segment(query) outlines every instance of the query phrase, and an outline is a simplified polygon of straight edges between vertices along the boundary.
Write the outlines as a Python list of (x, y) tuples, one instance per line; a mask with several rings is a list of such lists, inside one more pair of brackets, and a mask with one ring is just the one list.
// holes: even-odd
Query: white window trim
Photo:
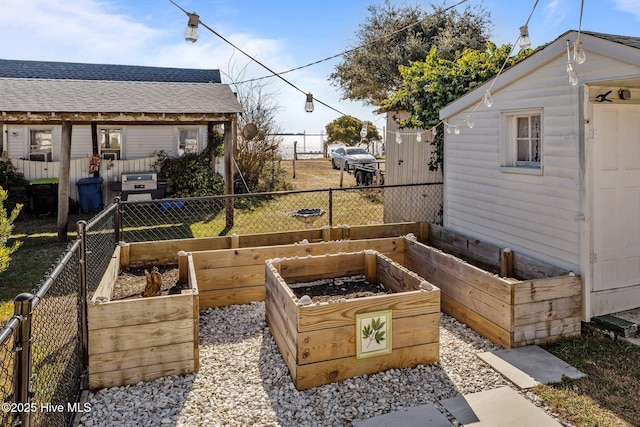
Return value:
[(41, 125), (35, 126), (29, 126), (25, 129), (26, 155), (26, 159), (31, 159), (31, 131), (50, 131), (51, 135), (51, 150), (49, 156), (47, 157), (47, 161), (55, 161), (57, 156), (56, 149), (56, 130), (53, 126)]
[(125, 150), (126, 132), (124, 126), (119, 126), (113, 125), (115, 126), (98, 126), (97, 132), (98, 140), (98, 147), (99, 153), (102, 157), (102, 148), (100, 143), (102, 130), (120, 129), (121, 134), (121, 143), (119, 155), (119, 160), (125, 160)]
[(196, 130), (196, 135), (197, 140), (196, 145), (196, 153), (200, 153), (202, 151), (203, 143), (203, 134), (201, 126), (195, 125), (191, 126), (187, 126), (181, 125), (183, 126), (178, 126), (174, 127), (174, 147), (176, 156), (181, 156), (180, 149), (180, 132), (183, 130)]
[[(528, 175), (543, 175), (544, 143), (544, 116), (542, 108), (532, 108), (528, 109), (503, 111), (500, 115), (500, 150), (501, 162), (500, 171), (506, 173), (512, 173)], [(534, 115), (540, 115), (540, 161), (538, 167), (532, 166), (516, 165), (517, 147), (516, 141), (517, 129), (517, 117), (533, 116)]]

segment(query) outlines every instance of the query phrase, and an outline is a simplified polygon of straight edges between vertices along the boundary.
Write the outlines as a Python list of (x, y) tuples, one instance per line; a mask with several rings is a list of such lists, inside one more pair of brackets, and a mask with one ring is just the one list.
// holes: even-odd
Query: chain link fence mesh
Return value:
[(86, 226), (85, 232), (86, 240), (86, 269), (87, 289), (88, 297), (91, 298), (96, 290), (113, 255), (114, 250), (117, 243), (116, 239), (115, 226), (117, 205), (112, 204), (89, 222)]
[[(13, 403), (15, 386), (13, 372), (15, 360), (14, 343), (16, 330), (21, 323), (15, 318), (6, 323), (0, 335), (0, 384), (2, 396), (2, 403)], [(4, 410), (0, 412), (0, 425), (5, 426), (12, 426), (13, 414), (9, 411)]]
[[(288, 231), (302, 229), (307, 227), (318, 228), (328, 225), (363, 225), (410, 221), (442, 223), (442, 183), (436, 183), (392, 186), (339, 188), (304, 191), (296, 191), (196, 198), (121, 202), (122, 222), (121, 240), (129, 242), (210, 237), (235, 233), (246, 234)], [(321, 209), (321, 215), (304, 220), (291, 214), (302, 209)], [(232, 226), (229, 226), (229, 212), (225, 207), (233, 200)]]
[(81, 340), (79, 331), (81, 319), (79, 315), (80, 293), (79, 267), (80, 245), (76, 239), (70, 246), (51, 274), (38, 289), (32, 312), (32, 402), (38, 408), (55, 407), (64, 409), (55, 411), (39, 410), (33, 414), (33, 426), (63, 427), (68, 425), (74, 415), (68, 404), (76, 402), (79, 396), (80, 380), (83, 370)]

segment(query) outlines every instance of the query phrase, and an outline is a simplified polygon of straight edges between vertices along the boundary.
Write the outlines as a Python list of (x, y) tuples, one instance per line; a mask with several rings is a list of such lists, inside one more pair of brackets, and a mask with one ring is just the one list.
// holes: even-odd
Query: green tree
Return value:
[(346, 115), (334, 120), (325, 126), (327, 137), (327, 144), (338, 143), (342, 143), (348, 146), (352, 146), (364, 143), (366, 143), (368, 147), (372, 142), (381, 140), (382, 139), (375, 126), (367, 122), (367, 136), (364, 138), (361, 137), (362, 121)]
[(4, 204), (8, 197), (8, 192), (1, 187), (0, 188), (0, 272), (6, 270), (9, 264), (12, 254), (20, 247), (21, 242), (16, 241), (10, 247), (8, 244), (8, 240), (14, 227), (13, 224), (19, 213), (23, 205), (19, 204), (13, 209), (10, 215), (8, 215), (7, 210), (4, 206)]
[[(498, 48), (493, 42), (487, 42), (487, 49), (483, 50), (465, 49), (458, 58), (451, 60), (441, 57), (434, 47), (424, 61), (414, 62), (409, 66), (401, 66), (400, 71), (403, 81), (403, 87), (382, 104), (382, 108), (388, 111), (400, 109), (408, 111), (411, 115), (408, 119), (399, 122), (400, 127), (413, 128), (417, 127), (428, 129), (440, 124), (439, 112), (443, 107), (496, 75), (505, 62), (509, 67), (525, 58), (531, 51), (521, 51), (515, 56), (510, 56), (512, 49), (511, 45), (504, 45)], [(438, 132), (440, 136), (435, 138), (434, 143), (435, 149), (429, 165), (431, 169), (435, 170), (442, 166), (443, 144), (442, 132)]]
[(438, 51), (442, 59), (454, 60), (466, 48), (482, 50), (488, 37), (491, 21), (489, 13), (482, 7), (467, 7), (462, 13), (454, 9), (447, 10), (444, 4), (431, 6), (431, 13), (423, 12), (419, 6), (398, 5), (392, 4), (390, 0), (386, 0), (382, 5), (373, 5), (368, 8), (370, 14), (361, 25), (357, 33), (356, 48), (345, 54), (342, 62), (338, 64), (330, 77), (332, 84), (341, 89), (344, 99), (358, 100), (379, 107), (391, 94), (402, 88), (402, 79), (398, 66), (407, 65), (414, 61), (423, 61), (434, 46)]

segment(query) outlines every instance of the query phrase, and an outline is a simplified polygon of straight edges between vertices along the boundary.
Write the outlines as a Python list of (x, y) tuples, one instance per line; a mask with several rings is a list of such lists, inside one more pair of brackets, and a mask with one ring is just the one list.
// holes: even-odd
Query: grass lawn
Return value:
[[(640, 426), (640, 407), (638, 403), (638, 391), (640, 387), (640, 347), (604, 338), (585, 336), (564, 339), (553, 345), (544, 348), (588, 375), (580, 380), (567, 380), (560, 384), (539, 386), (533, 391), (565, 421), (576, 426)], [(23, 244), (12, 259), (8, 270), (0, 273), (0, 319), (8, 319), (13, 312), (13, 299), (18, 293), (35, 289), (56, 260), (60, 257), (68, 243), (57, 242), (56, 218), (25, 219), (16, 223), (12, 240), (20, 240)], [(292, 161), (283, 161), (282, 166), (288, 171), (287, 176), (297, 190), (303, 190), (334, 187), (339, 187), (339, 172), (331, 169), (329, 160), (325, 159), (296, 161), (296, 178), (292, 179)], [(255, 212), (249, 212), (246, 219), (238, 218), (239, 228), (234, 232), (243, 233), (243, 226), (250, 233), (251, 225), (256, 223)], [(76, 216), (69, 219), (69, 242), (75, 238), (77, 221), (85, 218)], [(265, 205), (273, 212), (290, 210), (289, 206), (278, 206), (283, 201), (273, 200)], [(353, 175), (343, 174), (344, 186), (354, 186), (355, 182)], [(334, 209), (347, 209), (343, 207), (334, 206)], [(318, 205), (325, 199), (318, 199)], [(361, 202), (357, 207), (365, 206)]]

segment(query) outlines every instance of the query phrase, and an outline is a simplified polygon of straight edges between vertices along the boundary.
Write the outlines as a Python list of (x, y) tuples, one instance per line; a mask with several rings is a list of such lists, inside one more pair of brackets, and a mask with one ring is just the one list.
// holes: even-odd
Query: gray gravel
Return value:
[(200, 319), (200, 371), (195, 374), (162, 378), (152, 382), (102, 390), (88, 396), (93, 410), (80, 418), (81, 426), (251, 426), (350, 426), (353, 419), (363, 419), (401, 409), (438, 401), (459, 394), (481, 391), (511, 384), (478, 358), (475, 353), (498, 348), (451, 317), (442, 314), (440, 340), (441, 361), (433, 365), (391, 370), (372, 375), (363, 376), (303, 391), (296, 391), (283, 360), (265, 322), (264, 303), (253, 303), (247, 305), (203, 310)]

